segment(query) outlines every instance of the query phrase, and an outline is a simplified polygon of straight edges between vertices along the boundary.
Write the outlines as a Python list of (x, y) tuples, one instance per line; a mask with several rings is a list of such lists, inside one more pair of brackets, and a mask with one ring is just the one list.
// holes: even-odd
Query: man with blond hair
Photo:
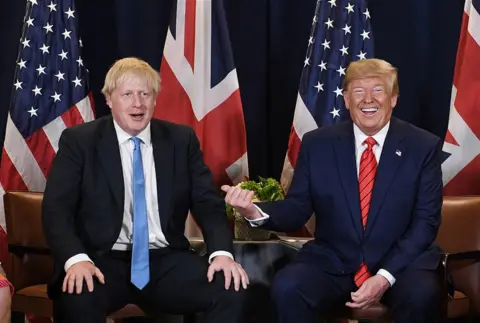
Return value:
[(280, 323), (314, 323), (318, 311), (327, 311), (338, 305), (354, 308), (366, 308), (378, 301), (390, 308), (397, 323), (416, 323), (437, 322), (439, 294), (436, 271), (440, 258), (440, 251), (434, 242), (440, 224), (442, 203), (441, 140), (436, 136), (391, 116), (399, 94), (396, 69), (387, 62), (379, 59), (367, 59), (351, 63), (347, 70), (344, 83), (344, 100), (352, 120), (336, 125), (315, 130), (304, 135), (291, 186), (285, 201), (252, 204), (252, 192), (229, 186), (221, 187), (227, 194), (225, 199), (254, 225), (260, 225), (267, 229), (284, 232), (295, 231), (304, 225), (313, 212), (316, 216), (315, 238), (303, 246), (297, 259), (278, 274), (273, 285), (273, 296)]
[[(158, 73), (144, 61), (134, 58), (125, 58), (116, 62), (107, 73), (103, 91), (112, 115), (66, 129), (59, 140), (59, 148), (49, 175), (43, 201), (43, 228), (55, 261), (54, 277), (48, 291), (54, 302), (54, 321), (69, 323), (104, 323), (108, 314), (130, 303), (168, 313), (205, 313), (206, 322), (214, 323), (237, 322), (242, 308), (244, 292), (249, 280), (242, 267), (232, 259), (232, 236), (227, 223), (224, 201), (215, 189), (211, 172), (204, 163), (198, 139), (191, 128), (152, 118), (156, 96), (161, 87)], [(189, 242), (184, 235), (185, 223), (189, 209), (201, 228), (207, 245), (207, 257), (201, 257), (191, 252)]]

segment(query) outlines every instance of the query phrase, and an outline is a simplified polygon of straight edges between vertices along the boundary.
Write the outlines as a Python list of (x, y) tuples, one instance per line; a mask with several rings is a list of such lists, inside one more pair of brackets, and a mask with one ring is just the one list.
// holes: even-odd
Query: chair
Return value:
[[(53, 261), (42, 230), (41, 213), (41, 208), (43, 193), (14, 191), (9, 191), (4, 196), (5, 212), (8, 235), (9, 258), (7, 271), (9, 279), (14, 286), (15, 292), (12, 301), (12, 323), (24, 322), (24, 314), (27, 313), (43, 317), (53, 317), (53, 302), (47, 297), (47, 284), (51, 278), (53, 271)], [(111, 314), (108, 318), (123, 318), (139, 316), (153, 316), (168, 320), (178, 321), (179, 317), (160, 313), (146, 313), (136, 305), (128, 304), (123, 308)], [(193, 247), (201, 248), (204, 244), (199, 240), (194, 243)], [(184, 316), (183, 320), (193, 321), (193, 316)]]
[[(439, 310), (441, 314), (441, 322), (446, 322), (450, 319), (468, 316), (471, 322), (478, 322), (480, 311), (480, 196), (463, 196), (461, 197), (444, 197), (442, 209), (442, 222), (437, 237), (436, 242), (444, 252), (442, 260), (438, 270), (442, 294), (442, 299)], [(330, 322), (343, 318), (358, 320), (373, 320), (377, 322), (393, 322), (392, 318), (386, 307), (382, 305), (376, 305), (364, 310), (353, 310), (345, 307), (323, 314)], [(449, 283), (453, 288), (453, 296), (449, 295), (448, 291)]]

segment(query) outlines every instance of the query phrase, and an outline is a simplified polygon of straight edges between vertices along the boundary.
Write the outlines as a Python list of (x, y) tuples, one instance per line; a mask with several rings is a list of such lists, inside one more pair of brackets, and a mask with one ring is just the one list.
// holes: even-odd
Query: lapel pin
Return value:
[(396, 155), (401, 156), (402, 154), (402, 152), (400, 150), (396, 150)]

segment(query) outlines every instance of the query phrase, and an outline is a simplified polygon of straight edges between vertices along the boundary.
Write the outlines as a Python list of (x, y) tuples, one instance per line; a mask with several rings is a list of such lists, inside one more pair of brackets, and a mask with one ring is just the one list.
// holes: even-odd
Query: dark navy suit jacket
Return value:
[(333, 274), (353, 274), (364, 258), (370, 271), (375, 274), (382, 267), (395, 277), (409, 266), (420, 269), (436, 269), (440, 259), (440, 250), (434, 243), (441, 220), (442, 194), (441, 151), (441, 141), (438, 137), (396, 118), (392, 117), (378, 166), (367, 224), (364, 231), (361, 220), (353, 127), (352, 121), (315, 130), (304, 135), (292, 182), (285, 200), (271, 203), (259, 203), (258, 206), (271, 217), (262, 227), (283, 232), (293, 231), (302, 227), (314, 212), (316, 216), (315, 238), (302, 247), (300, 257), (318, 264), (324, 270)]

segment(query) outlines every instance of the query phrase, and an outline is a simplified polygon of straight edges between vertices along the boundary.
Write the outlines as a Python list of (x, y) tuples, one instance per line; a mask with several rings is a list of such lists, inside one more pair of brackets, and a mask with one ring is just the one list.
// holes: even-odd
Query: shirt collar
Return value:
[[(353, 125), (354, 129), (355, 145), (357, 151), (362, 146), (364, 142), (369, 136), (368, 136), (362, 132), (358, 126), (354, 123)], [(373, 137), (377, 143), (378, 147), (383, 147), (388, 131), (390, 124), (390, 120), (378, 133), (370, 137)]]
[[(132, 136), (123, 130), (118, 124), (115, 120), (113, 120), (115, 129), (119, 143), (119, 144), (123, 144), (124, 143), (132, 138)], [(150, 146), (151, 142), (150, 121), (145, 128), (145, 129), (140, 132), (136, 137), (137, 137), (142, 140), (142, 141), (146, 146)]]

